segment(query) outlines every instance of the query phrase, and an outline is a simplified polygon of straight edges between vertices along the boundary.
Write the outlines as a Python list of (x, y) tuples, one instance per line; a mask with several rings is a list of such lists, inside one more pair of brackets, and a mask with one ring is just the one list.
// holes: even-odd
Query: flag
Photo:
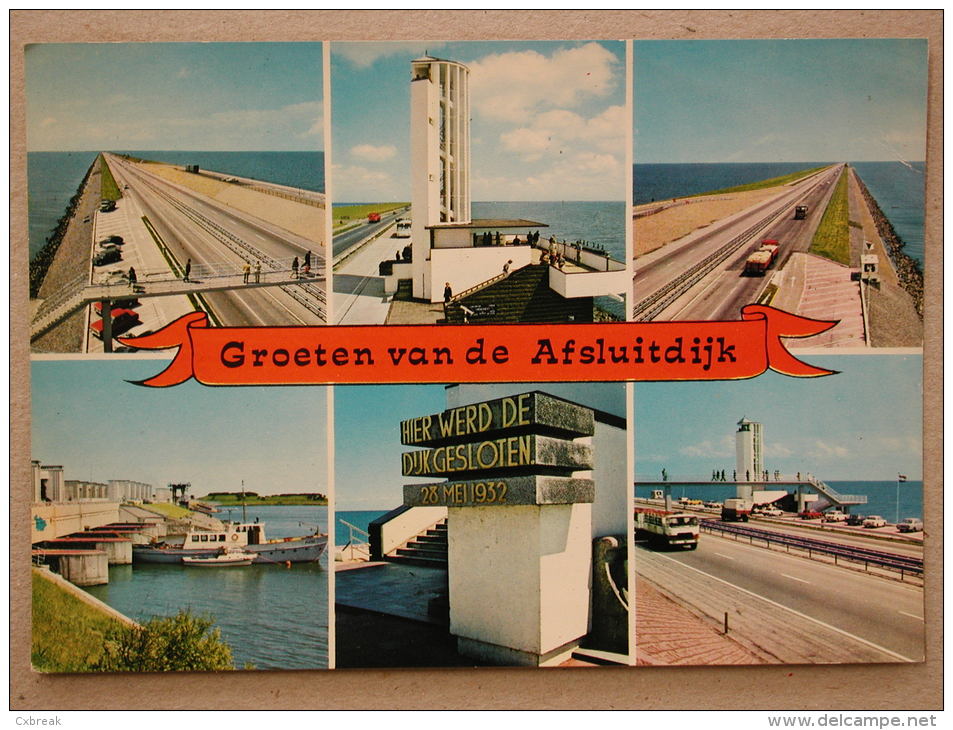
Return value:
[(898, 481), (901, 482), (905, 482), (907, 481), (907, 477), (906, 475), (898, 474)]

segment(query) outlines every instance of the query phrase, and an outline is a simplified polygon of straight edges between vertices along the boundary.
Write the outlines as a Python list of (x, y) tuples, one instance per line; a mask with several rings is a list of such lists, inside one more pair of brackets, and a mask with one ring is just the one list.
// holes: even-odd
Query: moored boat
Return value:
[(237, 549), (233, 550), (227, 549), (213, 556), (185, 556), (180, 559), (184, 565), (194, 567), (220, 567), (247, 566), (252, 564), (259, 557), (255, 554), (246, 552)]
[(159, 543), (133, 547), (133, 563), (168, 563), (181, 564), (184, 557), (214, 557), (225, 549), (238, 549), (256, 556), (255, 563), (317, 562), (327, 548), (327, 535), (319, 532), (306, 536), (275, 539), (266, 539), (264, 523), (227, 523), (224, 530), (190, 530), (181, 543), (168, 541)]

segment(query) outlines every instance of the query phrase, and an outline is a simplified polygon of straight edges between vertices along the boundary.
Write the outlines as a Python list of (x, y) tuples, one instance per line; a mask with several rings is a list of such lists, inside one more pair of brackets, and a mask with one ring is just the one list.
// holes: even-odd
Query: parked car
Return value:
[(824, 514), (824, 521), (827, 522), (838, 523), (847, 521), (848, 516), (846, 513), (839, 511), (832, 511)]
[(798, 514), (799, 519), (807, 520), (820, 519), (824, 516), (820, 511), (805, 510)]
[(116, 247), (104, 250), (101, 250), (94, 255), (93, 260), (93, 264), (96, 266), (100, 266), (120, 261), (122, 257), (119, 248)]
[[(125, 309), (130, 310), (140, 305), (140, 301), (136, 298), (129, 298), (125, 299), (114, 300), (111, 312), (117, 309)], [(102, 316), (103, 303), (98, 301), (93, 304), (95, 312), (98, 316)]]
[(886, 520), (882, 516), (876, 515), (871, 515), (864, 519), (862, 524), (864, 528), (880, 528), (886, 526)]
[(853, 514), (849, 514), (846, 523), (847, 525), (856, 526), (862, 525), (865, 518), (863, 515)]
[(921, 519), (909, 517), (911, 518), (906, 518), (898, 524), (897, 529), (901, 532), (915, 532), (923, 530), (923, 524)]
[[(112, 333), (114, 337), (119, 335), (140, 324), (141, 322), (138, 314), (130, 309), (112, 309)], [(97, 319), (89, 325), (90, 330), (95, 337), (102, 339), (103, 333), (104, 323), (102, 319)]]
[(124, 244), (124, 240), (122, 236), (113, 234), (103, 239), (100, 243), (112, 243), (120, 245)]

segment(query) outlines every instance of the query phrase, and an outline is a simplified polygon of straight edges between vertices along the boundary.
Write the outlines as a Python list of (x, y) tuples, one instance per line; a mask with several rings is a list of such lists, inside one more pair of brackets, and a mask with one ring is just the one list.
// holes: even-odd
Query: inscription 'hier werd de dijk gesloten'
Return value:
[(446, 482), (404, 485), (404, 504), (408, 506), (432, 506), (463, 507), (591, 503), (594, 497), (594, 482), (590, 479), (573, 477), (575, 472), (592, 470), (593, 466), (592, 447), (574, 440), (594, 434), (594, 415), (591, 409), (538, 392), (522, 394), (459, 407), (401, 422), (401, 441), (403, 445), (428, 447), (402, 453), (402, 472), (404, 476), (446, 477)]

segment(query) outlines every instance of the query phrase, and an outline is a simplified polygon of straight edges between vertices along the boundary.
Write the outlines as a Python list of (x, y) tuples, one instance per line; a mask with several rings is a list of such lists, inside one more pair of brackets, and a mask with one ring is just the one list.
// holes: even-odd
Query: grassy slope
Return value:
[(145, 510), (153, 512), (169, 518), (176, 519), (186, 517), (191, 514), (189, 510), (183, 507), (169, 503), (154, 503), (150, 504), (137, 505)]
[(800, 179), (826, 168), (826, 166), (823, 166), (789, 174), (761, 181), (733, 187), (721, 189), (700, 194), (699, 196), (741, 192), (756, 190), (785, 185)]
[(100, 155), (101, 169), (101, 198), (104, 200), (119, 200), (122, 196), (118, 187), (104, 158)]
[(337, 227), (357, 219), (362, 219), (366, 220), (368, 214), (374, 212), (382, 213), (410, 205), (404, 201), (403, 203), (383, 203), (360, 205), (334, 205), (332, 209), (333, 215), (333, 227)]
[(92, 666), (101, 656), (104, 636), (109, 629), (119, 625), (117, 621), (71, 595), (43, 576), (41, 571), (34, 569), (32, 579), (33, 598), (32, 665), (40, 672), (77, 672), (92, 671)]
[(837, 183), (833, 194), (812, 241), (809, 251), (845, 265), (849, 265), (850, 259), (850, 248), (848, 186), (847, 172), (846, 167)]

